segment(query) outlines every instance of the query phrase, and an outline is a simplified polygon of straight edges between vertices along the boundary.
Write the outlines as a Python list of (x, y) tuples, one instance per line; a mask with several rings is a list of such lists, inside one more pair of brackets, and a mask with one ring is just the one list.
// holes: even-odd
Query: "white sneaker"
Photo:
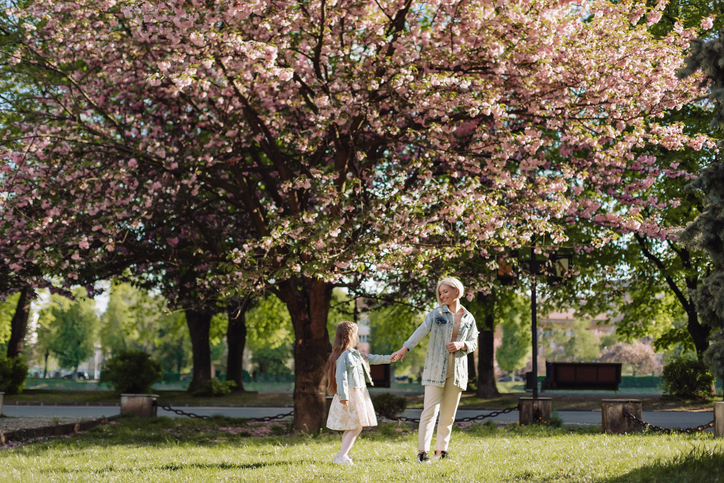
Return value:
[(333, 459), (333, 463), (336, 464), (352, 465), (354, 464), (351, 459), (344, 457), (336, 457)]

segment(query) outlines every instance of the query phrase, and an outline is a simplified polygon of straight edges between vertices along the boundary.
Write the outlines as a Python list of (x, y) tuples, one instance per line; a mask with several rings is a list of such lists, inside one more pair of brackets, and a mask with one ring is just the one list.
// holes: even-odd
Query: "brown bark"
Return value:
[(474, 352), (472, 353), (467, 354), (468, 364), (468, 380), (477, 381), (477, 371), (475, 361), (475, 357)]
[(213, 314), (192, 309), (186, 309), (185, 312), (191, 340), (192, 344), (193, 360), (193, 377), (188, 389), (189, 393), (199, 390), (205, 381), (211, 380), (211, 365), (209, 335), (211, 318)]
[(34, 293), (33, 289), (29, 287), (25, 287), (21, 289), (15, 313), (11, 321), (11, 334), (7, 350), (7, 357), (16, 357), (22, 355), (30, 310), (30, 308)]
[(49, 352), (47, 349), (44, 354), (44, 366), (43, 379), (47, 378), (48, 370), (48, 364)]
[(709, 345), (709, 336), (712, 328), (701, 324), (695, 304), (690, 295), (695, 292), (699, 285), (699, 276), (694, 270), (690, 251), (684, 248), (678, 248), (671, 242), (670, 247), (677, 253), (685, 270), (690, 273), (694, 271), (694, 276), (688, 276), (684, 278), (687, 290), (682, 290), (679, 286), (662, 259), (652, 252), (645, 238), (639, 235), (634, 235), (644, 255), (659, 271), (667, 284), (687, 314), (687, 329), (691, 337), (700, 361)]
[(494, 366), (494, 357), (495, 299), (495, 293), (485, 295), (481, 293), (477, 297), (484, 314), (483, 323), (479, 325), (478, 348), (478, 384), (476, 396), (482, 398), (490, 398), (499, 396), (496, 384)]
[(287, 281), (277, 286), (278, 296), (287, 305), (295, 332), (294, 356), (295, 362), (294, 417), (293, 428), (296, 433), (316, 433), (323, 427), (325, 416), (326, 381), (324, 366), (331, 351), (331, 346), (326, 325), (331, 299), (333, 285), (317, 280), (304, 279), (297, 281)]
[(241, 304), (232, 306), (228, 311), (227, 344), (228, 348), (226, 381), (235, 381), (237, 386), (234, 391), (241, 392), (245, 391), (243, 383), (243, 356), (246, 340), (247, 330), (245, 317), (250, 305), (249, 301), (245, 301)]
[(711, 328), (701, 324), (693, 302), (691, 308), (687, 310), (687, 329), (692, 338), (699, 360), (701, 360), (705, 351), (706, 351), (709, 346), (709, 336), (711, 332)]

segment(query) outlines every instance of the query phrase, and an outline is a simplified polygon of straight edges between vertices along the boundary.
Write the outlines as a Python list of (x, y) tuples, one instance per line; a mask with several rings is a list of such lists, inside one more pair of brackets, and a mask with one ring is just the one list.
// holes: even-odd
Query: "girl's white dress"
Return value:
[(366, 427), (378, 425), (373, 405), (366, 387), (357, 388), (355, 387), (349, 387), (349, 397), (346, 407), (340, 403), (339, 397), (336, 393), (331, 404), (327, 424), (328, 428), (334, 430), (352, 430), (361, 426)]

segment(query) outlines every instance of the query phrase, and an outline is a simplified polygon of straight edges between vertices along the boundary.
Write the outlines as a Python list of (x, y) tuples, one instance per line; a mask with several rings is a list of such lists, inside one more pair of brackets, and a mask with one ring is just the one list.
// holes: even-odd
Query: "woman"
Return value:
[(468, 377), (467, 355), (476, 349), (478, 332), (474, 318), (460, 303), (460, 298), (464, 292), (463, 284), (455, 278), (449, 276), (438, 283), (436, 291), (439, 306), (427, 314), (424, 321), (398, 351), (391, 355), (391, 361), (403, 360), (407, 352), (415, 347), (429, 333), (430, 338), (425, 359), (422, 382), (425, 387), (424, 407), (420, 420), (418, 440), (418, 463), (429, 462), (429, 457), (432, 435), (438, 411), (440, 415), (437, 433), (435, 459), (446, 458), (452, 427), (462, 391), (466, 390)]

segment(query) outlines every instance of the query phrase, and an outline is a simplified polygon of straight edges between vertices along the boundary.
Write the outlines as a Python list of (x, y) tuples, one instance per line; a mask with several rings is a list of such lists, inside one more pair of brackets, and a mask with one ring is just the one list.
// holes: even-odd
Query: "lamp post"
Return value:
[(531, 273), (531, 313), (532, 319), (531, 323), (532, 337), (532, 367), (533, 387), (532, 391), (533, 399), (538, 399), (538, 369), (537, 365), (538, 349), (537, 324), (537, 302), (536, 298), (537, 286), (537, 281), (536, 276), (538, 269), (538, 263), (535, 256), (535, 241), (533, 241), (531, 245), (530, 271)]
[[(538, 399), (538, 367), (537, 363), (538, 353), (537, 312), (537, 276), (541, 271), (541, 265), (545, 262), (540, 262), (536, 259), (535, 248), (535, 240), (531, 242), (530, 255), (530, 263), (529, 267), (531, 275), (531, 313), (532, 319), (531, 323), (532, 337), (532, 369), (533, 383), (532, 387), (533, 399)], [(554, 274), (547, 276), (548, 285), (557, 285), (565, 282), (567, 276), (572, 264), (572, 255), (555, 253), (550, 256), (554, 271)]]
[[(531, 278), (531, 316), (532, 354), (532, 369), (531, 374), (534, 381), (526, 381), (526, 389), (532, 387), (533, 399), (538, 399), (538, 366), (537, 362), (538, 354), (537, 309), (537, 287), (538, 281), (537, 276), (542, 271), (541, 267), (545, 263), (537, 260), (535, 251), (536, 247), (535, 240), (532, 240), (530, 250), (530, 259), (528, 263), (528, 268)], [(555, 271), (547, 277), (548, 285), (555, 285), (564, 283), (572, 265), (572, 255), (555, 253), (550, 255), (549, 259)], [(520, 253), (516, 250), (510, 253), (511, 261), (502, 254), (498, 258), (497, 278), (503, 286), (515, 284), (518, 279), (513, 266), (523, 262), (517, 262)]]

